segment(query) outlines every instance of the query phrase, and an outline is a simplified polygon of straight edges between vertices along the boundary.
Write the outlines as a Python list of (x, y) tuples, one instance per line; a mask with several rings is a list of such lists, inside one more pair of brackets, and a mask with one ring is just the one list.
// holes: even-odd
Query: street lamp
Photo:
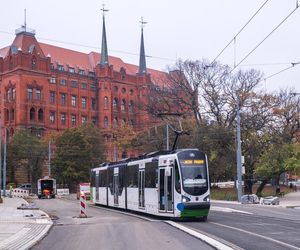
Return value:
[(236, 185), (237, 187), (238, 201), (241, 201), (242, 191), (242, 163), (241, 144), (241, 136), (240, 117), (240, 99), (238, 95), (237, 96), (237, 115), (236, 134), (236, 145), (237, 149), (236, 150), (237, 168), (237, 181)]

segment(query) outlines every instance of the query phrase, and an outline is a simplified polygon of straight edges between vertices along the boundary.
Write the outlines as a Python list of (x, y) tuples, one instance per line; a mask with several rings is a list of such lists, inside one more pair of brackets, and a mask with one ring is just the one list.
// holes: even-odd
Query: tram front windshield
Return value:
[(202, 152), (195, 150), (191, 151), (185, 151), (178, 153), (178, 157), (181, 173), (183, 188), (185, 192), (191, 195), (200, 195), (206, 192), (208, 188), (207, 172), (205, 156)]

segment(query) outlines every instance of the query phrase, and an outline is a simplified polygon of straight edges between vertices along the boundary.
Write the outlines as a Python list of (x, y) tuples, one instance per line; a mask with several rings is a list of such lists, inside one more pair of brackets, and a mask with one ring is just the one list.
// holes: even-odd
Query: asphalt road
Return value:
[(240, 248), (249, 250), (254, 249), (300, 249), (300, 209), (281, 208), (272, 206), (246, 205), (218, 204), (213, 204), (207, 223), (203, 223), (187, 222), (182, 224), (192, 229), (210, 234), (211, 236), (225, 241), (234, 248), (238, 249)]
[(41, 209), (49, 214), (53, 218), (55, 223), (49, 234), (40, 242), (31, 249), (35, 250), (40, 249), (71, 250), (82, 249), (87, 250), (91, 249), (104, 250), (121, 250), (151, 250), (156, 249), (173, 250), (204, 249), (202, 250), (214, 249), (198, 239), (171, 226), (160, 220), (146, 220), (99, 207), (88, 207), (88, 218), (77, 218), (79, 214), (79, 202), (75, 200), (56, 199), (33, 200)]

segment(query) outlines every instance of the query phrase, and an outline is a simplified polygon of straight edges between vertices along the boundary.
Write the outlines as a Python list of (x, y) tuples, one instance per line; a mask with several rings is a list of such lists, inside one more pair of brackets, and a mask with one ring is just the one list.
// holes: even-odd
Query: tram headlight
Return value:
[(190, 200), (191, 199), (187, 197), (182, 195), (182, 202), (189, 202)]
[(206, 196), (203, 200), (209, 202), (210, 200), (210, 195)]

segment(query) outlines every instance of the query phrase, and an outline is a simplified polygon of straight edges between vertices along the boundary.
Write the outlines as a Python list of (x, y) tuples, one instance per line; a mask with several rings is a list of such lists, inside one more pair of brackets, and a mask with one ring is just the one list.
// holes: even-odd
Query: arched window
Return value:
[(113, 100), (113, 109), (116, 110), (117, 110), (118, 106), (118, 100), (119, 99), (115, 98)]
[(118, 119), (115, 117), (113, 120), (113, 124), (114, 128), (117, 128), (118, 126)]
[(108, 97), (105, 96), (104, 99), (104, 109), (108, 109)]
[(5, 121), (9, 121), (9, 110), (7, 109), (5, 109)]
[(129, 107), (129, 112), (133, 112), (134, 108), (134, 103), (131, 99), (129, 102), (129, 106), (128, 109)]
[(14, 109), (11, 109), (11, 120), (14, 120), (15, 118), (15, 113)]
[(36, 59), (33, 55), (31, 62), (32, 69), (36, 69)]
[(108, 128), (108, 117), (105, 116), (104, 119), (104, 128)]
[(38, 119), (39, 121), (43, 121), (43, 110), (41, 109), (39, 109), (38, 114)]
[(36, 109), (32, 108), (30, 110), (30, 121), (34, 121), (35, 119), (35, 110)]
[(123, 99), (121, 103), (121, 111), (125, 111), (126, 101)]

